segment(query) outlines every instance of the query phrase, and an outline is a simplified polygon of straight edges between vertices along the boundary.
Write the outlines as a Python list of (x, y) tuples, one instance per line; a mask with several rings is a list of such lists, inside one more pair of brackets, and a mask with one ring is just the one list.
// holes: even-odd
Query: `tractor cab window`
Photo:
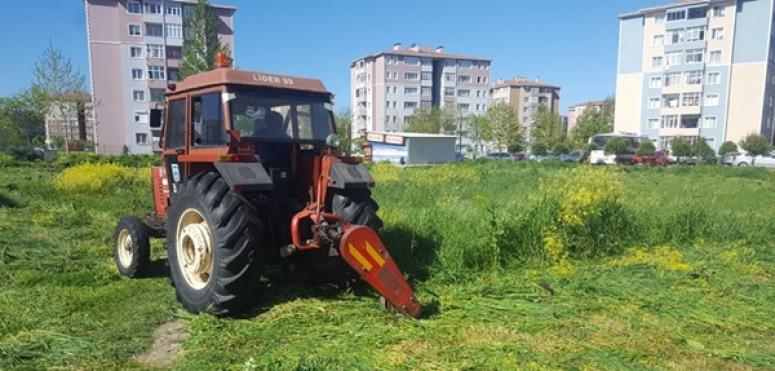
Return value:
[(199, 96), (192, 98), (192, 140), (191, 144), (193, 147), (202, 146), (221, 146), (226, 144), (228, 139), (223, 123), (221, 96), (220, 91)]
[(325, 141), (326, 137), (333, 132), (333, 125), (332, 108), (327, 96), (319, 95), (296, 94), (257, 89), (238, 89), (230, 94), (230, 108), (234, 130), (239, 130), (242, 137), (283, 141)]
[(166, 148), (180, 148), (184, 146), (184, 138), (185, 118), (186, 104), (185, 99), (170, 100), (168, 111), (167, 129)]

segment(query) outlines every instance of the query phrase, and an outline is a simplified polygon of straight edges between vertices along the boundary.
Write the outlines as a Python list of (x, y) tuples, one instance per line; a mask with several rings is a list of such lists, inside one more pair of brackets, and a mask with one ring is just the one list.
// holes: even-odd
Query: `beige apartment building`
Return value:
[(351, 106), (353, 117), (353, 133), (357, 135), (367, 132), (403, 132), (409, 119), (413, 115), (415, 110), (421, 107), (433, 107), (458, 110), (462, 115), (479, 115), (485, 112), (488, 105), (491, 68), (491, 59), (446, 53), (442, 47), (432, 48), (415, 45), (405, 49), (398, 42), (392, 49), (365, 56), (350, 63), (351, 85)]
[(511, 80), (500, 80), (491, 88), (491, 94), (493, 103), (503, 102), (512, 106), (517, 113), (521, 123), (525, 127), (528, 138), (530, 137), (530, 132), (535, 123), (535, 117), (540, 106), (546, 106), (552, 113), (559, 114), (560, 96), (560, 86), (550, 84), (542, 82), (538, 78), (534, 80), (529, 80), (522, 77), (516, 77)]
[(583, 115), (586, 110), (589, 109), (599, 112), (602, 111), (603, 107), (605, 101), (601, 100), (593, 100), (574, 105), (569, 107), (567, 117), (567, 133), (570, 133), (575, 127), (580, 116)]
[(46, 142), (50, 144), (54, 143), (58, 138), (62, 138), (67, 142), (77, 141), (88, 142), (93, 142), (95, 125), (93, 111), (93, 107), (90, 95), (86, 93), (74, 93), (67, 97), (63, 104), (55, 104), (47, 113), (45, 117), (45, 128)]
[[(186, 19), (192, 16), (197, 0), (84, 0), (89, 51), (89, 65), (96, 124), (96, 147), (98, 153), (118, 154), (126, 150), (130, 153), (150, 153), (160, 150), (158, 144), (159, 130), (151, 130), (149, 123), (150, 109), (162, 107), (165, 91), (168, 85), (179, 80), (178, 69), (182, 59), (182, 48), (190, 32), (184, 26)], [(220, 41), (229, 46), (234, 53), (233, 15), (236, 10), (233, 6), (210, 4), (213, 13), (217, 20), (218, 36)]]

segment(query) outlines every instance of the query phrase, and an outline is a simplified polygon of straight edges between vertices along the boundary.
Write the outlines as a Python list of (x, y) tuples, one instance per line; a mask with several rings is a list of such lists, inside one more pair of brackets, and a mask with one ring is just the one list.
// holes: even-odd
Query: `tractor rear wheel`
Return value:
[(144, 276), (147, 273), (150, 261), (150, 248), (149, 235), (147, 227), (141, 220), (135, 217), (126, 217), (121, 219), (118, 223), (113, 236), (114, 246), (114, 259), (119, 272), (122, 275), (129, 278), (136, 278)]
[(252, 303), (259, 289), (259, 273), (261, 262), (257, 248), (263, 232), (262, 224), (253, 209), (242, 197), (231, 191), (225, 181), (216, 173), (200, 173), (188, 180), (174, 196), (171, 204), (167, 226), (167, 248), (172, 279), (179, 299), (188, 310), (194, 313), (207, 312), (218, 315), (234, 315), (245, 309)]
[(367, 226), (377, 231), (382, 225), (382, 221), (376, 214), (379, 208), (376, 202), (372, 199), (370, 189), (359, 189), (348, 191), (338, 191), (333, 194), (332, 201), (332, 211), (336, 214), (342, 217), (344, 221), (350, 224)]

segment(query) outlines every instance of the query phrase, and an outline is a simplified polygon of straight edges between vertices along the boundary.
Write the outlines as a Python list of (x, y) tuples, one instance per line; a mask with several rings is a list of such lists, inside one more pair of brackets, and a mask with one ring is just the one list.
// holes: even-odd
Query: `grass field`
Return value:
[[(34, 165), (0, 168), (0, 369), (68, 368), (73, 369), (140, 368), (151, 367), (132, 358), (150, 349), (156, 327), (182, 318), (188, 337), (170, 367), (180, 369), (625, 369), (773, 369), (775, 360), (775, 172), (760, 169), (698, 168), (597, 168), (490, 162), (403, 169), (377, 164), (371, 169), (378, 182), (374, 194), (386, 225), (381, 232), (391, 252), (410, 279), (427, 310), (426, 318), (417, 321), (381, 312), (374, 295), (328, 287), (310, 287), (277, 272), (254, 314), (242, 320), (189, 315), (182, 310), (166, 277), (130, 280), (120, 278), (114, 266), (110, 241), (116, 220), (122, 215), (143, 213), (152, 206), (145, 168), (81, 168), (62, 176), (63, 165)], [(157, 266), (163, 265), (164, 252), (158, 240), (153, 245)]]

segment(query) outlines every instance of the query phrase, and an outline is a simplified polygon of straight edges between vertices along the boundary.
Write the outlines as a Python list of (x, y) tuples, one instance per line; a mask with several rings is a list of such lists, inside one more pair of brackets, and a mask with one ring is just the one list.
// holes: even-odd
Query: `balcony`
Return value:
[(675, 107), (663, 106), (660, 111), (660, 115), (666, 116), (675, 115), (700, 115), (702, 107), (699, 105), (695, 106), (677, 106)]

